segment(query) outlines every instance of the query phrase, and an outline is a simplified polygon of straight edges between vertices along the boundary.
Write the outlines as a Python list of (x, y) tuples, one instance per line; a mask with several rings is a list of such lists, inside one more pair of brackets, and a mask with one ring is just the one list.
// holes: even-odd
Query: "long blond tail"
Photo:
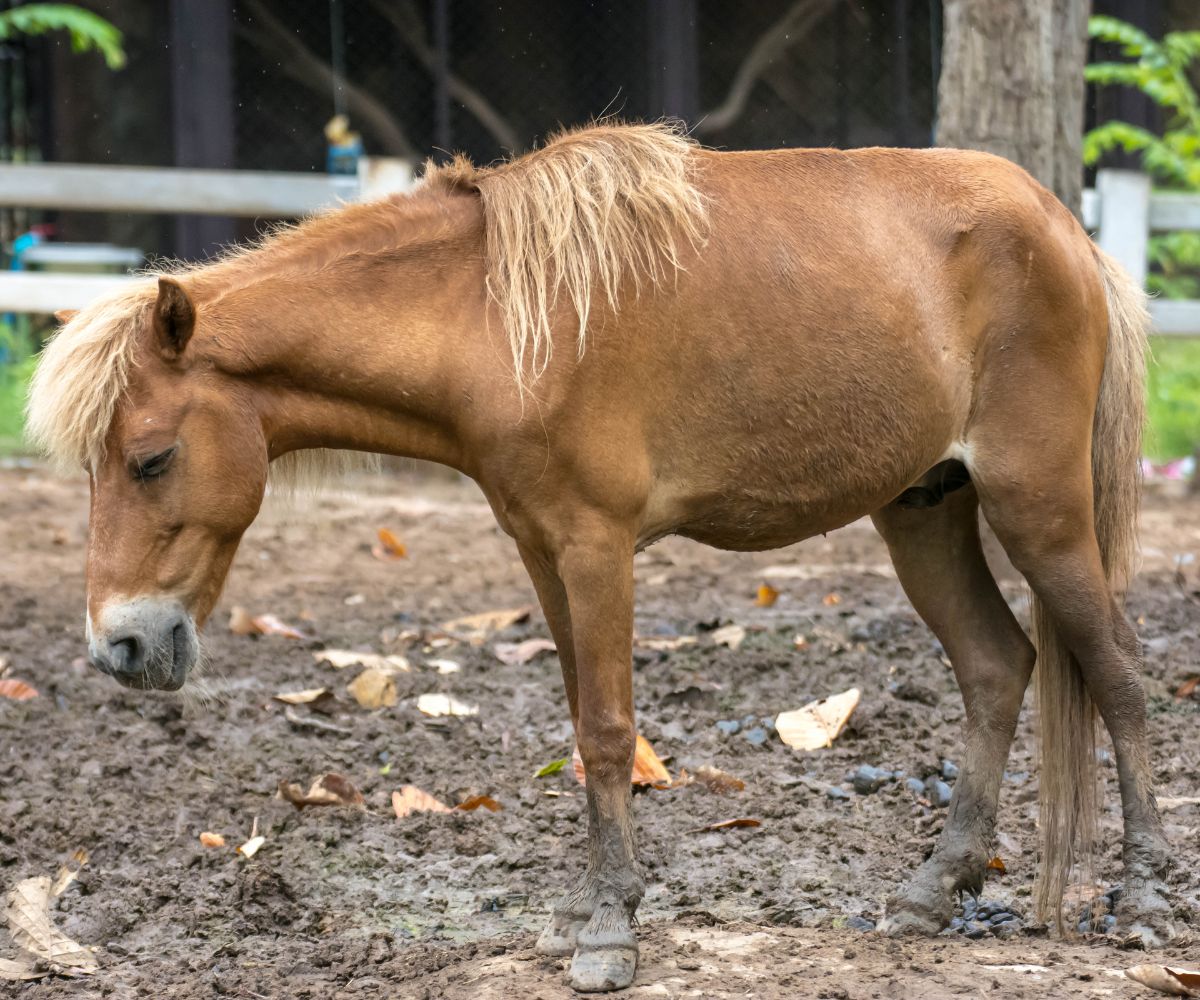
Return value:
[[(1040, 790), (1041, 862), (1035, 900), (1039, 920), (1057, 919), (1059, 928), (1069, 935), (1074, 929), (1074, 917), (1063, 918), (1063, 895), (1072, 870), (1078, 863), (1089, 876), (1099, 805), (1095, 743), (1095, 710), (1077, 662), (1061, 639), (1042, 602), (1034, 597), (1032, 607), (1034, 640), (1037, 651), (1037, 693), (1041, 751)], [(1132, 571), (1137, 546), (1136, 523), (1140, 500), (1140, 466), (1145, 415), (1145, 363), (1149, 322), (1145, 294), (1117, 262), (1096, 248), (1095, 257), (1107, 300), (1109, 333), (1108, 348), (1093, 425), (1092, 456), (1095, 530), (1106, 575), (1114, 594), (1122, 592)]]

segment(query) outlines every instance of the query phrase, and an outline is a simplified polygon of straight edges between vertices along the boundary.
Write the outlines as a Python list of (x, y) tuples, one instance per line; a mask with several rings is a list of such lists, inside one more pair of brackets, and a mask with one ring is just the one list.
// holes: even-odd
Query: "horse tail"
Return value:
[[(1078, 861), (1089, 875), (1099, 804), (1095, 735), (1095, 710), (1080, 669), (1040, 600), (1032, 599), (1033, 636), (1037, 652), (1037, 692), (1041, 747), (1040, 796), (1041, 862), (1035, 900), (1039, 920), (1054, 918), (1067, 935), (1073, 931), (1074, 919), (1063, 920), (1063, 897), (1071, 870)], [(1107, 306), (1108, 346), (1093, 423), (1092, 460), (1094, 526), (1106, 577), (1115, 594), (1121, 594), (1131, 575), (1137, 548), (1136, 525), (1141, 493), (1140, 468), (1145, 410), (1145, 363), (1149, 322), (1145, 293), (1115, 260), (1093, 247)]]

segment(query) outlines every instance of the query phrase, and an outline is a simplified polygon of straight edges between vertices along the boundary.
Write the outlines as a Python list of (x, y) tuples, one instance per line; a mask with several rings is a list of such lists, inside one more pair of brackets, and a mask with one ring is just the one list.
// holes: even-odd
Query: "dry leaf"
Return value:
[(271, 613), (252, 617), (243, 607), (233, 607), (230, 613), (229, 630), (236, 635), (249, 635), (256, 634), (281, 636), (294, 639), (305, 639), (311, 637), (299, 629), (284, 622)]
[(385, 561), (401, 559), (407, 557), (407, 550), (405, 545), (393, 532), (386, 528), (380, 528), (377, 533), (378, 541), (372, 548), (372, 555), (377, 559)]
[(206, 832), (199, 833), (199, 841), (201, 845), (207, 848), (217, 848), (226, 846), (225, 838), (220, 833)]
[(1181, 701), (1190, 698), (1195, 694), (1200, 683), (1200, 674), (1185, 680), (1175, 692), (1174, 698)]
[(745, 789), (745, 781), (719, 769), (707, 765), (699, 768), (691, 776), (695, 781), (704, 785), (708, 790), (717, 794), (728, 794)]
[(995, 856), (988, 861), (986, 867), (988, 870), (995, 871), (1000, 875), (1007, 874), (1006, 865), (1000, 856)]
[(1190, 805), (1200, 805), (1200, 797), (1190, 796), (1184, 796), (1180, 797), (1161, 797), (1157, 798), (1157, 804), (1160, 810), (1170, 810)]
[(0, 683), (0, 697), (18, 701), (30, 700), (39, 696), (37, 690), (25, 682), (15, 679), (2, 679)]
[(775, 720), (776, 730), (784, 743), (796, 749), (811, 750), (831, 746), (833, 741), (841, 732), (861, 698), (859, 689), (853, 688), (847, 691), (819, 701), (812, 702), (797, 710), (781, 713)]
[(779, 591), (768, 584), (763, 583), (758, 586), (756, 597), (756, 604), (761, 607), (770, 607), (775, 604), (779, 596)]
[(836, 593), (828, 593), (822, 600), (822, 604), (828, 607), (835, 606), (841, 603), (842, 597)]
[[(671, 786), (671, 776), (647, 740), (639, 734), (636, 738), (634, 762), (630, 782), (635, 785), (647, 785), (657, 788), (664, 789)], [(573, 769), (576, 778), (581, 785), (586, 785), (586, 776), (582, 759), (577, 745), (572, 756)]]
[(431, 659), (426, 662), (426, 666), (435, 669), (440, 674), (446, 675), (461, 672), (461, 666), (457, 661), (441, 658), (443, 659)]
[(474, 811), (482, 807), (493, 813), (503, 810), (503, 806), (496, 800), (490, 796), (484, 795), (477, 795), (468, 798), (456, 806), (455, 809), (461, 811)]
[(375, 653), (336, 649), (326, 649), (312, 654), (316, 662), (326, 662), (336, 669), (342, 669), (353, 666), (361, 666), (388, 672), (411, 672), (412, 668), (407, 658), (398, 654), (384, 655)]
[(742, 625), (731, 624), (714, 630), (711, 634), (713, 641), (718, 645), (726, 646), (732, 650), (737, 650), (746, 637), (746, 630)]
[(6, 904), (6, 917), (11, 938), (15, 945), (35, 958), (50, 965), (54, 971), (67, 975), (84, 975), (96, 972), (99, 967), (91, 951), (65, 935), (54, 926), (51, 919), (52, 880), (46, 875), (22, 880), (8, 893)]
[(752, 818), (738, 818), (714, 823), (688, 830), (685, 832), (690, 833), (708, 832), (739, 827), (758, 827), (762, 824), (760, 820)]
[(496, 631), (527, 620), (533, 609), (529, 605), (518, 608), (494, 610), (456, 618), (443, 623), (440, 628), (447, 632), (458, 632), (481, 633)]
[(265, 837), (261, 835), (253, 836), (238, 848), (237, 852), (248, 859), (253, 857), (261, 848), (265, 842)]
[(39, 970), (32, 961), (16, 961), (8, 959), (0, 958), (0, 981), (24, 981), (44, 978), (52, 973), (47, 969)]
[(428, 693), (419, 696), (416, 703), (418, 710), (424, 714), (434, 717), (449, 716), (463, 717), (478, 715), (478, 707), (461, 702), (448, 695), (437, 693)]
[(1200, 988), (1200, 972), (1151, 964), (1143, 964), (1125, 970), (1124, 974), (1128, 978), (1150, 988), (1169, 995), (1188, 997), (1193, 996), (1192, 990)]
[(365, 808), (364, 798), (355, 785), (342, 775), (335, 773), (325, 773), (314, 779), (307, 792), (302, 791), (301, 785), (280, 781), (278, 788), (280, 796), (291, 803), (300, 811), (307, 806), (344, 806), (362, 809)]
[(311, 710), (331, 714), (336, 704), (336, 698), (330, 689), (322, 687), (291, 692), (281, 692), (274, 695), (274, 699), (289, 705), (307, 705)]
[(543, 652), (556, 652), (556, 645), (552, 640), (541, 638), (532, 638), (519, 643), (507, 643), (501, 642), (494, 644), (493, 651), (495, 655), (501, 662), (512, 665), (521, 665), (527, 663)]
[(404, 818), (415, 812), (423, 812), (446, 813), (451, 811), (449, 807), (428, 793), (411, 785), (404, 785), (400, 790), (392, 792), (392, 806), (397, 818)]
[(668, 652), (677, 650), (681, 648), (698, 644), (698, 639), (694, 636), (685, 636), (670, 637), (635, 637), (634, 644), (640, 648), (656, 651)]
[(391, 671), (386, 671), (375, 668), (368, 668), (358, 675), (348, 686), (349, 691), (360, 706), (369, 709), (375, 709), (394, 706), (398, 700), (396, 685)]

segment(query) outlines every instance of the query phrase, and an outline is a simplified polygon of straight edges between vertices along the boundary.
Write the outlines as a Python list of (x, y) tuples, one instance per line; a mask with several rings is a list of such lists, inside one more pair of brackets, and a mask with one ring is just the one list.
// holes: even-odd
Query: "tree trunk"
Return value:
[(1092, 0), (944, 0), (943, 64), (938, 89), (937, 141), (938, 145), (985, 150), (1015, 161), (1053, 191), (1078, 216), (1081, 210), (1083, 106), (1086, 23)]

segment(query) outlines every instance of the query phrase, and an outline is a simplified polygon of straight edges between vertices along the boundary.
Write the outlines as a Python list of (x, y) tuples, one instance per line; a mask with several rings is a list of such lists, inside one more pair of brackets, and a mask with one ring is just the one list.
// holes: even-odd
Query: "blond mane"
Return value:
[[(625, 125), (605, 124), (559, 133), (541, 149), (496, 166), (478, 168), (460, 156), (444, 166), (430, 166), (416, 192), (369, 204), (354, 205), (276, 231), (252, 246), (235, 248), (215, 262), (199, 266), (174, 265), (155, 272), (179, 274), (205, 294), (285, 272), (303, 275), (348, 254), (388, 251), (404, 243), (407, 220), (433, 197), (472, 191), (480, 200), (485, 225), (487, 289), (498, 309), (511, 344), (515, 377), (521, 390), (543, 373), (552, 355), (552, 321), (561, 307), (573, 309), (579, 356), (584, 355), (588, 323), (598, 296), (614, 312), (626, 278), (637, 295), (646, 280), (656, 284), (678, 270), (682, 251), (703, 241), (706, 225), (705, 202), (693, 183), (694, 145), (678, 126), (663, 124)], [(27, 436), (62, 468), (97, 467), (104, 457), (104, 442), (136, 361), (136, 345), (156, 295), (154, 277), (96, 301), (71, 319), (44, 349), (32, 382), (27, 413)], [(294, 452), (272, 463), (272, 484), (278, 487), (314, 484), (373, 460), (354, 453)]]
[(518, 385), (543, 373), (552, 355), (552, 314), (564, 299), (577, 317), (577, 352), (584, 355), (588, 322), (597, 291), (615, 312), (622, 279), (630, 277), (639, 292), (644, 278), (656, 283), (679, 269), (681, 249), (702, 242), (706, 227), (705, 202), (694, 184), (694, 143), (676, 123), (597, 125), (558, 133), (541, 149), (497, 166), (477, 168), (461, 155), (445, 166), (430, 166), (425, 183), (433, 187), (477, 190), (485, 217), (488, 291), (498, 308), (510, 341)]

